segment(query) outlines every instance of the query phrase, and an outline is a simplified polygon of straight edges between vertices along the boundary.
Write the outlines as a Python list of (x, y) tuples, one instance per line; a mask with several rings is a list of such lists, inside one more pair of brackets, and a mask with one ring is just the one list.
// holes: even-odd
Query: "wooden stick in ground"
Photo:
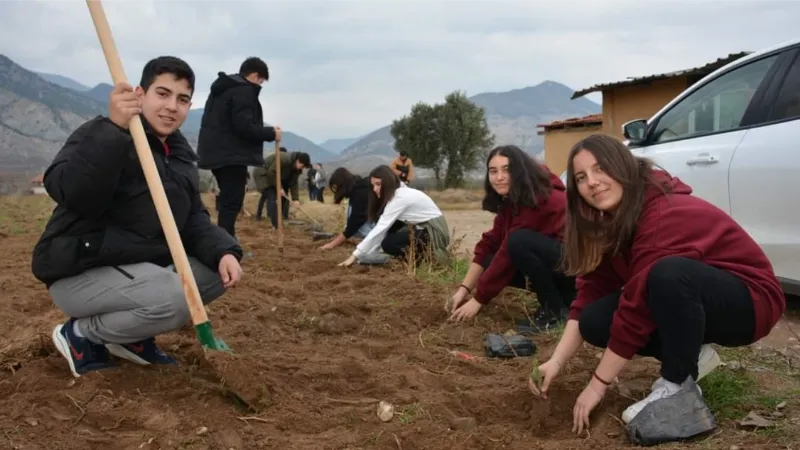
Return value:
[[(208, 347), (217, 349), (216, 345), (221, 343), (213, 338), (208, 318), (194, 277), (162, 184), (143, 125), (138, 115), (132, 118), (129, 128), (134, 142), (136, 151), (172, 257), (181, 280), (191, 317), (201, 342)], [(99, 0), (86, 0), (114, 84), (128, 82), (102, 5)], [(201, 337), (199, 327), (202, 327), (204, 333)]]
[(276, 190), (277, 212), (278, 249), (281, 254), (283, 251), (283, 221), (282, 216), (283, 206), (283, 192), (281, 180), (281, 174), (280, 141), (276, 139), (275, 142), (275, 148), (276, 180)]
[(408, 252), (408, 265), (409, 263), (408, 271), (410, 276), (414, 275), (416, 271), (416, 259), (415, 232), (413, 223), (408, 225), (409, 231), (409, 236), (410, 244)]

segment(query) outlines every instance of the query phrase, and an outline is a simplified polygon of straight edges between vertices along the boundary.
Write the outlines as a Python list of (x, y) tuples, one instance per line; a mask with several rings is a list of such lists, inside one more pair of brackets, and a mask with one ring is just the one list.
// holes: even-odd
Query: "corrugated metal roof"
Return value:
[(610, 89), (647, 83), (653, 81), (673, 78), (678, 76), (697, 75), (706, 75), (727, 64), (751, 53), (747, 51), (737, 53), (733, 53), (702, 66), (676, 71), (639, 77), (630, 77), (626, 80), (622, 81), (595, 85), (591, 87), (577, 91), (572, 95), (571, 99), (575, 99), (593, 92), (608, 90)]
[(594, 124), (595, 125), (602, 125), (603, 121), (603, 117), (602, 114), (596, 114), (592, 115), (588, 115), (583, 117), (576, 117), (554, 121), (547, 124), (538, 124), (537, 127), (545, 128), (545, 130), (550, 130), (558, 128), (566, 128), (570, 126)]

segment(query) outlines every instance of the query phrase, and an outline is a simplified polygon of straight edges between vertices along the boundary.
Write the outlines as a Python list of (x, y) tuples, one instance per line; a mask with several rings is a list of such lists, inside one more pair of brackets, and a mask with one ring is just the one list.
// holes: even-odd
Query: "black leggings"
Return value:
[[(557, 315), (568, 308), (575, 296), (575, 279), (565, 275), (558, 270), (561, 254), (561, 242), (530, 229), (520, 229), (512, 232), (506, 240), (508, 255), (516, 271), (510, 286), (535, 292), (539, 303), (545, 311)], [(495, 254), (491, 254), (483, 262), (482, 266), (487, 270)]]
[[(411, 244), (411, 238), (407, 224), (398, 220), (390, 228), (381, 243), (381, 247), (383, 252), (393, 257), (398, 257), (405, 254)], [(427, 230), (414, 229), (414, 234), (416, 259), (420, 260), (424, 254), (427, 244), (430, 240)]]
[[(698, 358), (702, 344), (714, 343), (729, 347), (745, 346), (753, 343), (755, 316), (751, 295), (744, 282), (727, 272), (698, 261), (680, 257), (665, 257), (652, 266), (647, 279), (647, 301), (656, 329), (645, 346), (636, 353), (640, 355), (654, 357), (662, 362), (661, 376), (668, 381), (681, 385), (689, 375), (696, 380), (698, 375)], [(610, 338), (610, 331), (613, 315), (617, 309), (620, 291), (601, 298), (585, 307), (579, 318), (579, 329), (584, 340), (595, 346), (605, 348)]]

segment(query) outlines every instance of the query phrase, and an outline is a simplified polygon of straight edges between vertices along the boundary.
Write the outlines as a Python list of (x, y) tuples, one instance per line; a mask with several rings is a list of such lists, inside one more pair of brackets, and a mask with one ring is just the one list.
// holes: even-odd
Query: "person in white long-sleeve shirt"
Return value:
[(349, 266), (359, 260), (382, 251), (393, 257), (403, 256), (412, 244), (408, 225), (414, 225), (415, 254), (424, 255), (426, 246), (431, 245), (435, 257), (439, 258), (447, 256), (450, 240), (449, 230), (442, 212), (429, 196), (423, 192), (405, 185), (389, 166), (383, 165), (374, 169), (368, 176), (372, 189), (369, 196), (368, 220), (376, 224), (366, 237), (362, 240), (348, 259), (338, 265)]

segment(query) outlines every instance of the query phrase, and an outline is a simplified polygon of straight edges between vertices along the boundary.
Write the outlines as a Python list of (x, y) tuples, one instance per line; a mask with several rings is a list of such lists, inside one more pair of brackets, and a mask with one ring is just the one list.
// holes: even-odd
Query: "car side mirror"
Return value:
[(647, 121), (644, 119), (637, 119), (624, 123), (622, 126), (623, 135), (629, 142), (629, 144), (634, 145), (644, 142), (647, 131)]

